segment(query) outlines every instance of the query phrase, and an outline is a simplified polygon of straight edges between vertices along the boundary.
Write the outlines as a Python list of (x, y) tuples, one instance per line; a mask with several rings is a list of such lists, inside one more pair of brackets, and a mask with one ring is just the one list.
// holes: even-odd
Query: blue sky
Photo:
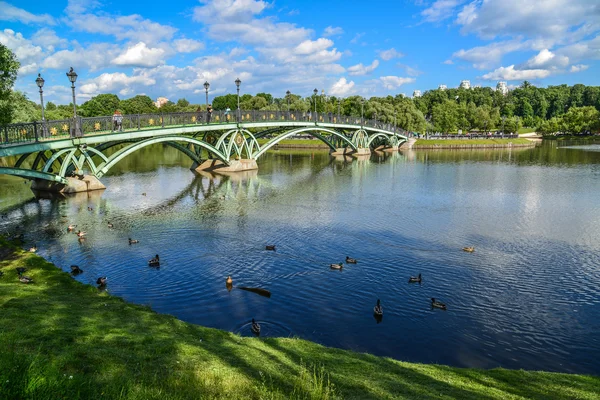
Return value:
[(78, 104), (100, 93), (116, 93), (121, 99), (144, 93), (153, 98), (163, 96), (175, 101), (184, 97), (193, 102), (204, 102), (204, 81), (211, 83), (209, 97), (235, 92), (234, 79), (242, 79), (241, 92), (254, 94), (263, 91), (282, 98), (286, 90), (308, 97), (314, 88), (336, 96), (362, 95), (369, 97), (435, 89), (440, 83), (454, 88), (465, 78), (474, 85), (495, 86), (498, 80), (508, 81), (509, 86), (516, 86), (526, 79), (539, 86), (581, 83), (598, 86), (600, 50), (600, 2), (596, 0), (436, 0), (345, 1), (231, 0), (110, 1), (82, 0), (33, 2), (29, 0), (0, 1), (0, 41), (14, 51), (22, 62), (16, 87), (36, 101), (38, 94), (34, 81), (39, 72), (45, 78), (44, 99), (61, 103), (70, 102), (70, 86), (65, 74), (71, 65), (78, 74), (77, 88)]

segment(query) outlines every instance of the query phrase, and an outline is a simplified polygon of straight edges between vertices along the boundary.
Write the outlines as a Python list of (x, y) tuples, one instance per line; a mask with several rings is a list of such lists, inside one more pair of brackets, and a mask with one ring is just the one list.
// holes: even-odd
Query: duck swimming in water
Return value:
[(378, 316), (382, 316), (383, 314), (383, 308), (380, 303), (380, 299), (378, 299), (376, 304), (374, 308), (374, 314)]
[(80, 230), (77, 232), (77, 236), (80, 238), (81, 238), (85, 237), (86, 233), (86, 232)]
[(96, 282), (98, 286), (105, 286), (107, 282), (107, 277), (99, 277)]
[(330, 268), (333, 269), (341, 270), (343, 267), (343, 263), (338, 263), (340, 264), (330, 264)]
[(71, 273), (75, 275), (78, 274), (85, 272), (78, 266), (76, 265), (72, 265), (70, 266), (71, 270)]
[(148, 261), (149, 266), (157, 267), (160, 266), (160, 261), (159, 256), (157, 253), (156, 256)]
[(139, 243), (139, 240), (129, 238), (129, 243), (130, 245)]
[(108, 228), (112, 228), (115, 226), (110, 222), (107, 223)]
[(421, 283), (422, 279), (421, 274), (420, 272), (419, 275), (416, 277), (410, 277), (408, 282), (411, 283)]
[(74, 230), (75, 227), (77, 227), (77, 225), (72, 224), (68, 226), (67, 229), (69, 232)]
[(475, 248), (473, 247), (464, 247), (462, 250), (466, 252), (470, 252), (471, 253), (475, 251)]
[(447, 308), (445, 304), (436, 300), (435, 298), (431, 298), (431, 306), (435, 308), (440, 308), (438, 309), (446, 310)]
[(226, 279), (226, 285), (232, 285), (233, 282), (231, 276), (228, 276)]
[(32, 246), (29, 250), (29, 252), (35, 253), (37, 251), (37, 247), (34, 243), (33, 248)]
[(274, 245), (268, 245), (264, 248), (267, 250), (274, 251), (276, 251), (276, 246)]
[(253, 317), (252, 322), (251, 329), (254, 334), (260, 334), (261, 328), (258, 322), (257, 323)]
[(349, 264), (355, 264), (357, 263), (357, 259), (352, 258), (348, 256), (346, 258), (346, 263)]

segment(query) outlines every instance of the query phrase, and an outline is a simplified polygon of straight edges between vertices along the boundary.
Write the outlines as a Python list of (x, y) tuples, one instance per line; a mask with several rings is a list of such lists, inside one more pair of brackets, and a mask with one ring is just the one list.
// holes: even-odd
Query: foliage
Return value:
[(81, 106), (82, 111), (82, 115), (88, 117), (101, 116), (105, 116), (112, 115), (115, 111), (119, 109), (120, 103), (118, 96), (111, 94), (101, 94), (92, 98), (86, 102)]
[(17, 77), (17, 75), (20, 64), (15, 55), (10, 49), (0, 42), (0, 124), (5, 124), (9, 123), (14, 119), (13, 114), (15, 107), (10, 98), (12, 92), (12, 88)]
[[(120, 111), (124, 114), (140, 114), (153, 113), (157, 111), (157, 109), (154, 103), (150, 97), (145, 95), (138, 95), (132, 98), (120, 101), (119, 107)], [(111, 113), (107, 115), (112, 115), (112, 111)]]

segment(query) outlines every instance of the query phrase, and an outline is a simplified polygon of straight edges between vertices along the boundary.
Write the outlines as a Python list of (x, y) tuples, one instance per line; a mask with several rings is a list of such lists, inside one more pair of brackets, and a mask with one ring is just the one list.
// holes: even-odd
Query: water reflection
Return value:
[[(195, 174), (189, 170), (189, 161), (174, 150), (160, 146), (144, 148), (139, 172), (135, 170), (136, 155), (102, 179), (108, 189), (64, 199), (34, 199), (22, 181), (0, 185), (0, 203), (8, 218), (0, 219), (0, 231), (25, 231), (25, 248), (35, 239), (40, 253), (68, 272), (73, 264), (85, 271), (74, 278), (95, 286), (97, 277), (108, 276), (107, 290), (132, 301), (195, 323), (250, 335), (252, 317), (261, 323), (261, 336), (299, 336), (325, 344), (408, 360), (487, 368), (497, 367), (600, 373), (600, 340), (595, 333), (600, 329), (600, 244), (600, 217), (596, 191), (600, 153), (559, 149), (552, 143), (533, 149), (499, 149), (482, 151), (405, 151), (395, 154), (374, 154), (360, 159), (331, 157), (324, 151), (272, 152), (259, 162), (260, 170), (243, 175)], [(343, 272), (330, 270), (330, 264), (343, 261), (348, 253), (360, 263), (343, 265)], [(385, 307), (385, 321), (373, 319), (373, 306), (378, 298)], [(88, 232), (83, 242), (65, 228), (71, 223)], [(432, 296), (449, 305), (446, 312), (430, 308)], [(160, 253), (160, 269), (148, 268), (148, 258)], [(423, 273), (421, 284), (408, 284), (408, 277)], [(267, 289), (270, 297), (237, 288)], [(476, 246), (473, 254), (461, 251), (464, 246)], [(266, 244), (276, 244), (277, 251), (265, 251)], [(231, 286), (222, 283), (229, 274), (234, 280)], [(128, 238), (140, 239), (140, 244), (129, 245)]]

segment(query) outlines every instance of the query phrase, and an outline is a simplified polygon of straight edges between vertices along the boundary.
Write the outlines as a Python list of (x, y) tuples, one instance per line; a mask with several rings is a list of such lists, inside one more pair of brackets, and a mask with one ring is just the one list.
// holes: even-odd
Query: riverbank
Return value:
[[(491, 370), (464, 369), (435, 365), (413, 364), (375, 356), (326, 347), (300, 339), (288, 338), (250, 338), (183, 322), (169, 315), (157, 314), (147, 307), (127, 303), (121, 299), (110, 295), (110, 276), (106, 291), (77, 282), (71, 276), (35, 254), (25, 252), (0, 238), (0, 313), (2, 320), (0, 332), (0, 398), (73, 399), (105, 398), (110, 399), (188, 399), (211, 398), (248, 399), (342, 399), (431, 398), (513, 399), (528, 398), (559, 399), (568, 398), (593, 399), (600, 390), (600, 378), (591, 376), (495, 369)], [(25, 284), (18, 282), (15, 267), (27, 267), (26, 273), (35, 283)]]
[(434, 140), (418, 139), (411, 148), (416, 149), (454, 149), (495, 148), (518, 147), (534, 147), (537, 143), (523, 138), (503, 139), (491, 138), (489, 139), (438, 139)]

